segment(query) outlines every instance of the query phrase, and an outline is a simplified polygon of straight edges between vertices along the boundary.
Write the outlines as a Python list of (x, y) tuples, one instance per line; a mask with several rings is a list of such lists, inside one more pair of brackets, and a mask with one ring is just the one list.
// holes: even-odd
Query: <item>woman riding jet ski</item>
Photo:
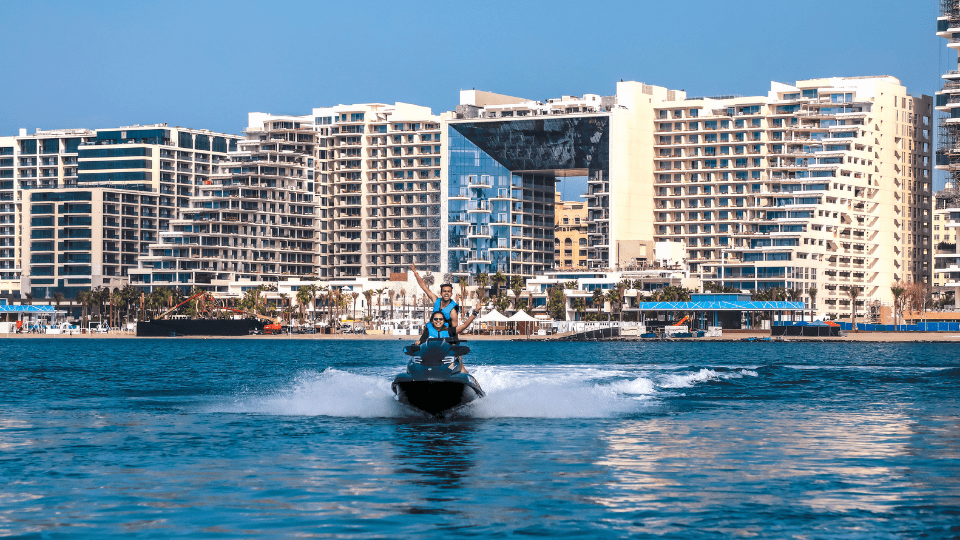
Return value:
[(474, 377), (467, 373), (461, 357), (469, 352), (469, 347), (459, 345), (455, 335), (446, 324), (444, 314), (438, 310), (431, 315), (431, 320), (416, 344), (404, 348), (404, 353), (412, 357), (407, 366), (406, 373), (398, 374), (391, 387), (401, 403), (435, 416), (441, 416), (445, 412), (459, 407), (484, 396), (482, 389)]

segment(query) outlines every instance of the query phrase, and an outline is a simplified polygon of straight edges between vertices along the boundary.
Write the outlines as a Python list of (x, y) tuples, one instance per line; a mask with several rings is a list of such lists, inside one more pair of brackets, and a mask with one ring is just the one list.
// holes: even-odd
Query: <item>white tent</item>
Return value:
[(489, 323), (504, 322), (511, 320), (506, 317), (497, 310), (495, 309), (490, 312), (479, 317), (479, 322)]
[(490, 331), (491, 335), (495, 334), (497, 330), (497, 323), (504, 323), (509, 321), (509, 319), (495, 309), (494, 310), (484, 315), (480, 315), (479, 321), (485, 325)]
[[(519, 334), (519, 328), (518, 323), (522, 322), (526, 323), (531, 322), (539, 322), (539, 321), (522, 310), (518, 310), (514, 315), (509, 318), (509, 322), (515, 323), (515, 329)], [(532, 331), (530, 326), (527, 326), (526, 332), (529, 333)]]
[(519, 310), (512, 316), (508, 319), (511, 322), (539, 322), (539, 321), (522, 310)]

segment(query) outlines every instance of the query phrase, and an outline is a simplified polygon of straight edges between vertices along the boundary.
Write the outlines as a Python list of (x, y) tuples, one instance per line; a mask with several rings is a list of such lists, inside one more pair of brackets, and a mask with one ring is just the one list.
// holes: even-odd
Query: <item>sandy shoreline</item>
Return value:
[[(405, 336), (374, 334), (361, 335), (347, 334), (343, 335), (307, 334), (256, 336), (207, 336), (149, 337), (137, 338), (135, 334), (123, 333), (56, 335), (36, 334), (0, 334), (0, 339), (60, 339), (64, 340), (79, 339), (159, 339), (170, 340), (193, 339), (228, 339), (261, 340), (373, 340), (407, 342), (414, 342), (418, 336)], [(805, 341), (820, 342), (960, 342), (960, 333), (942, 332), (857, 332), (848, 334), (844, 337), (787, 337), (782, 340), (788, 342), (801, 342)], [(766, 338), (771, 336), (768, 332), (747, 332), (735, 331), (718, 338), (694, 338), (669, 340), (677, 342), (698, 342), (709, 341), (732, 342), (747, 338)], [(552, 341), (564, 336), (493, 336), (468, 334), (461, 337), (468, 341)], [(637, 338), (619, 338), (612, 341), (647, 341)]]

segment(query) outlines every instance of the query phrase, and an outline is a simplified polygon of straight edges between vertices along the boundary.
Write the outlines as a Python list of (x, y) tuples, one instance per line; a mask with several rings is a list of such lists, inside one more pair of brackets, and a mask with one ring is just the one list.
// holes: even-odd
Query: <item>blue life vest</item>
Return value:
[(440, 308), (442, 299), (438, 298), (435, 301), (433, 309), (434, 312), (440, 311), (444, 315), (446, 324), (452, 326), (452, 321), (451, 319), (453, 310), (459, 306), (452, 298), (446, 308)]
[(432, 324), (428, 324), (427, 328), (428, 330), (428, 338), (450, 338), (449, 331), (445, 328), (439, 330), (435, 328)]

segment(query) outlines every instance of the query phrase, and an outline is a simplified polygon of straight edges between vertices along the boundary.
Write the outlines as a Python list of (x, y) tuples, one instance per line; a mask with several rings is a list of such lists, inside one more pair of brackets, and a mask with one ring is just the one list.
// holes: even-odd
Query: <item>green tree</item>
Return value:
[(605, 296), (602, 290), (598, 287), (599, 288), (594, 289), (592, 295), (592, 305), (596, 308), (596, 312), (597, 316), (603, 311), (604, 307), (604, 300)]
[(460, 277), (457, 279), (457, 283), (460, 288), (461, 292), (460, 297), (461, 301), (466, 301), (467, 299), (466, 295), (467, 279), (464, 277)]
[(490, 296), (497, 296), (500, 294), (500, 290), (507, 281), (507, 277), (500, 271), (498, 270), (491, 279), (491, 282), (493, 286), (493, 289)]
[(76, 298), (77, 303), (81, 306), (82, 310), (81, 321), (81, 327), (87, 319), (88, 307), (91, 301), (91, 291), (79, 291)]
[(572, 302), (572, 306), (577, 316), (577, 320), (582, 320), (582, 314), (586, 308), (586, 301), (582, 298), (575, 298)]
[(519, 306), (520, 296), (523, 290), (524, 286), (523, 279), (519, 276), (515, 276), (512, 281), (511, 288), (514, 295), (514, 310), (520, 310)]
[(812, 311), (811, 319), (815, 318), (816, 312), (816, 298), (819, 290), (815, 287), (810, 287), (807, 292), (811, 302), (811, 313)]
[(302, 325), (305, 319), (305, 306), (310, 304), (313, 300), (314, 296), (314, 285), (300, 286), (297, 291), (296, 298), (298, 304), (299, 316), (299, 321)]
[(612, 312), (615, 305), (619, 307), (618, 305), (621, 299), (621, 295), (619, 290), (615, 289), (610, 289), (605, 296), (605, 299), (610, 302), (611, 310)]
[(510, 307), (511, 301), (510, 299), (504, 291), (500, 291), (496, 298), (494, 302), (495, 307), (502, 312), (504, 312)]
[(486, 296), (485, 291), (489, 278), (488, 274), (481, 272), (476, 275), (475, 279), (477, 283), (478, 287), (478, 292), (477, 290), (478, 297), (482, 302)]
[(851, 328), (854, 332), (857, 328), (856, 324), (857, 310), (856, 305), (860, 292), (860, 288), (856, 286), (849, 286), (847, 290), (849, 296), (851, 300), (851, 307), (852, 313), (851, 324)]
[(547, 308), (548, 314), (555, 320), (565, 320), (566, 312), (564, 302), (564, 289), (561, 284), (557, 284), (549, 289)]
[(367, 307), (367, 320), (372, 320), (372, 299), (375, 291), (371, 289), (365, 289), (362, 293), (365, 298)]

